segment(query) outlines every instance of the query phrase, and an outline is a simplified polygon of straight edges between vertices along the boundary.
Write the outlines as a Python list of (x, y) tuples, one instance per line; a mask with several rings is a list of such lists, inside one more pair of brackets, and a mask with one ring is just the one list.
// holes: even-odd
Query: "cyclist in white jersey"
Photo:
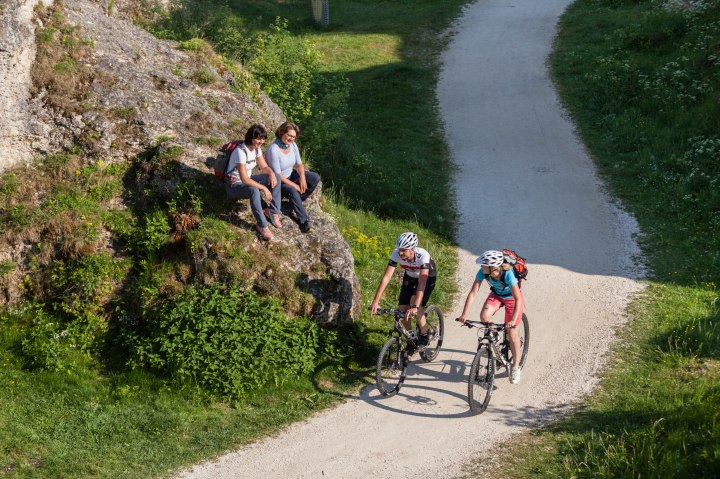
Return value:
[(391, 278), (398, 264), (405, 270), (398, 302), (398, 309), (405, 312), (404, 327), (410, 329), (412, 316), (415, 315), (420, 329), (420, 343), (426, 346), (428, 342), (428, 337), (424, 312), (424, 307), (427, 303), (435, 286), (436, 278), (436, 270), (434, 262), (430, 255), (425, 249), (418, 247), (418, 236), (411, 232), (407, 232), (400, 235), (396, 241), (396, 248), (392, 253), (370, 308), (371, 314), (375, 315), (385, 289)]

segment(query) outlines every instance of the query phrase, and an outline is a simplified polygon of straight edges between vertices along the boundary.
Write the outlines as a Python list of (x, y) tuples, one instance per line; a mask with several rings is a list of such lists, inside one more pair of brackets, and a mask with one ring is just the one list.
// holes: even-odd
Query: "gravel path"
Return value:
[[(545, 64), (558, 18), (570, 0), (481, 0), (466, 8), (446, 53), (437, 93), (457, 171), (456, 186), (461, 215), (458, 283), (461, 294), (454, 308), (446, 313), (447, 334), (443, 350), (434, 364), (412, 362), (401, 394), (383, 400), (374, 388), (366, 388), (358, 397), (293, 426), (279, 434), (183, 472), (181, 478), (233, 478), (258, 477), (301, 478), (331, 477), (336, 478), (447, 478), (459, 473), (464, 463), (516, 432), (553, 417), (591, 388), (615, 329), (621, 324), (628, 296), (640, 290), (641, 269), (633, 260), (639, 252), (632, 238), (637, 229), (634, 220), (612, 204), (603, 190), (590, 159), (575, 136), (552, 87)], [(476, 343), (475, 335), (450, 320), (457, 316), (477, 270), (474, 260), (483, 250), (508, 246), (528, 257), (530, 274), (524, 288), (531, 325), (531, 347), (521, 385), (511, 385), (502, 370), (488, 410), (480, 416), (469, 416), (466, 400), (466, 376)], [(472, 314), (476, 317), (487, 287), (483, 286)]]

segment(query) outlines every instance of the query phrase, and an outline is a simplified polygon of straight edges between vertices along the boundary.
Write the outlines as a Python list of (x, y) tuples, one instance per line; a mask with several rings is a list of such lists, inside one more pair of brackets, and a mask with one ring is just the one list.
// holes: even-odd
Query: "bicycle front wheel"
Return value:
[[(529, 348), (530, 335), (529, 322), (527, 317), (523, 312), (522, 319), (522, 327), (517, 328), (520, 339), (521, 347), (521, 355), (519, 364), (521, 369), (524, 366)], [(507, 354), (510, 365), (513, 360), (512, 356), (512, 352), (508, 345), (507, 350)]]
[(425, 317), (428, 336), (428, 345), (425, 346), (421, 354), (421, 358), (427, 362), (433, 361), (438, 355), (442, 345), (444, 334), (444, 321), (443, 314), (437, 305), (430, 305), (425, 311)]
[(468, 381), (468, 401), (472, 413), (477, 414), (484, 412), (489, 404), (493, 389), (495, 367), (491, 349), (488, 344), (481, 344), (473, 360), (470, 370)]
[(379, 391), (383, 396), (392, 396), (400, 390), (405, 379), (407, 366), (401, 346), (397, 338), (392, 337), (388, 339), (382, 348), (377, 360), (376, 371), (376, 384)]

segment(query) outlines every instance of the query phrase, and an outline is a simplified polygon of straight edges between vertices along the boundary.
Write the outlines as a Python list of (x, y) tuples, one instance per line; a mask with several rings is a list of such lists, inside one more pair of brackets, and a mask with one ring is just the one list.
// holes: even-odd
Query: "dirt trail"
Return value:
[[(635, 222), (610, 202), (596, 176), (593, 165), (573, 132), (573, 127), (559, 105), (545, 66), (558, 17), (571, 0), (488, 0), (466, 7), (446, 54), (437, 92), (457, 171), (456, 184), (461, 217), (458, 283), (462, 294), (447, 319), (456, 317), (476, 272), (475, 257), (484, 250), (511, 246), (529, 258), (530, 276), (524, 287), (531, 325), (531, 348), (521, 385), (511, 385), (502, 370), (489, 409), (480, 416), (469, 416), (466, 400), (466, 376), (476, 343), (475, 334), (448, 320), (444, 348), (435, 363), (412, 362), (402, 393), (390, 399), (381, 399), (374, 388), (366, 388), (360, 396), (271, 437), (182, 473), (183, 478), (234, 478), (249, 477), (311, 478), (322, 477), (345, 478), (447, 478), (459, 473), (461, 467), (480, 451), (487, 450), (513, 433), (552, 417), (594, 386), (594, 375), (622, 317), (628, 296), (642, 288), (634, 279), (643, 273), (633, 260), (638, 251), (631, 236), (636, 232)], [(482, 298), (478, 298), (472, 314), (477, 316)]]

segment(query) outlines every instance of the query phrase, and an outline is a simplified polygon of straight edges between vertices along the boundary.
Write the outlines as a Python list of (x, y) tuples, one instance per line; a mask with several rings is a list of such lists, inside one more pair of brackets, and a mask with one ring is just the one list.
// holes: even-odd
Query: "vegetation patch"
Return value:
[(196, 384), (231, 398), (256, 390), (270, 382), (279, 385), (292, 378), (309, 374), (315, 369), (317, 356), (319, 329), (315, 322), (304, 320), (289, 321), (276, 300), (259, 298), (255, 293), (239, 294), (238, 289), (213, 286), (205, 288), (190, 288), (177, 295), (160, 309), (148, 324), (147, 336), (136, 342), (137, 361), (148, 365), (185, 383)]
[(38, 40), (36, 58), (31, 69), (32, 83), (31, 93), (35, 96), (44, 91), (48, 94), (45, 99), (46, 103), (67, 114), (84, 112), (82, 103), (90, 98), (90, 84), (96, 76), (93, 69), (85, 65), (91, 61), (93, 45), (91, 41), (83, 38), (78, 28), (68, 23), (62, 12), (62, 1), (57, 1), (52, 6), (36, 9), (36, 15), (42, 25), (36, 34)]
[[(366, 318), (351, 327), (326, 330), (305, 319), (313, 302), (298, 286), (303, 278), (275, 267), (277, 257), (296, 253), (283, 247), (269, 252), (244, 226), (239, 229), (211, 178), (198, 176), (176, 160), (184, 152), (169, 138), (162, 138), (139, 156), (111, 163), (93, 155), (98, 133), (86, 130), (78, 140), (82, 146), (46, 158), (32, 169), (18, 165), (0, 178), (0, 239), (4, 250), (19, 248), (22, 258), (6, 274), (22, 276), (23, 287), (0, 313), (0, 432), (0, 469), (23, 477), (152, 477), (270, 433), (337, 400), (349, 388), (358, 388), (371, 369), (388, 326), (381, 320)], [(444, 278), (453, 278), (452, 217), (436, 211), (451, 211), (442, 177), (400, 209), (383, 202), (401, 181), (396, 173), (411, 156), (388, 154), (388, 147), (376, 148), (378, 138), (417, 111), (407, 112), (402, 101), (388, 102), (376, 92), (404, 97), (408, 84), (424, 120), (422, 129), (406, 129), (404, 139), (420, 151), (427, 147), (428, 131), (439, 129), (433, 105), (434, 74), (429, 60), (437, 50), (428, 51), (422, 67), (402, 65), (415, 72), (403, 87), (392, 80), (394, 64), (416, 61), (391, 47), (393, 56), (377, 57), (363, 42), (391, 36), (399, 46), (414, 41), (413, 30), (439, 31), (450, 22), (461, 0), (439, 8), (435, 2), (416, 1), (410, 19), (357, 2), (344, 2), (337, 30), (320, 30), (303, 19), (307, 14), (306, 2), (286, 2), (252, 1), (238, 11), (226, 3), (182, 2), (180, 11), (169, 15), (148, 2), (110, 2), (108, 13), (134, 10), (158, 35), (183, 41), (182, 48), (196, 56), (196, 64), (176, 70), (187, 79), (200, 67), (220, 76), (236, 90), (260, 99), (258, 84), (272, 92), (292, 119), (302, 122), (303, 157), (322, 173), (332, 199), (328, 204), (358, 255), (357, 270), (366, 300), (372, 295), (397, 234), (408, 229), (419, 233), (422, 246), (431, 251)], [(81, 85), (94, 74), (86, 71), (84, 58), (61, 49), (44, 70)], [(391, 74), (350, 75), (361, 68), (333, 57), (324, 40), (343, 32), (343, 43), (355, 37), (355, 57), (353, 63), (388, 68)], [(132, 136), (137, 110), (120, 105), (98, 112), (113, 119)], [(57, 108), (71, 102), (79, 112), (93, 106), (90, 98), (75, 88), (58, 93)], [(448, 306), (455, 287), (451, 280), (439, 282), (432, 301)], [(198, 144), (221, 144), (202, 128), (206, 118), (193, 116)], [(363, 176), (342, 166), (347, 157), (370, 166)], [(92, 49), (75, 28), (57, 25), (76, 37), (72, 45)], [(47, 29), (47, 48), (63, 46), (59, 33)], [(61, 3), (48, 16), (45, 27), (62, 21)], [(383, 180), (376, 191), (364, 191), (368, 178)], [(373, 111), (383, 111), (386, 117), (372, 123)], [(387, 292), (390, 304), (398, 292), (396, 284)], [(55, 88), (50, 80), (42, 80), (38, 88)], [(421, 47), (435, 48), (428, 39)]]
[[(503, 446), (506, 455), (514, 458), (509, 475), (517, 477), (707, 477), (720, 469), (720, 392), (718, 374), (720, 343), (719, 278), (720, 238), (716, 233), (720, 204), (716, 186), (720, 180), (718, 136), (720, 129), (720, 4), (713, 2), (579, 0), (569, 7), (562, 19), (552, 65), (557, 85), (609, 187), (641, 223), (643, 249), (649, 260), (653, 279), (643, 298), (630, 306), (631, 323), (613, 354), (614, 359), (598, 390), (581, 404), (574, 414), (538, 432), (530, 433)], [(476, 463), (467, 477), (480, 477), (497, 472), (508, 473), (506, 462), (492, 470)]]

